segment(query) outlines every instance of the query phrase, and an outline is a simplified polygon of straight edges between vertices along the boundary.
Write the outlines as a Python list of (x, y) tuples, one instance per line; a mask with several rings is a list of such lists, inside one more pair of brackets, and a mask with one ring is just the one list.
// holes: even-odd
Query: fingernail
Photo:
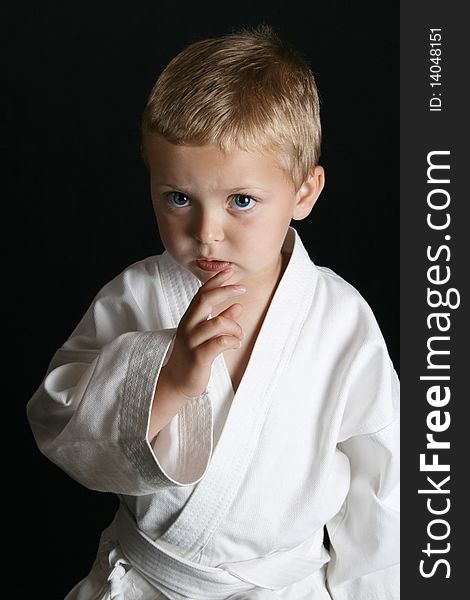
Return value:
[(246, 288), (244, 286), (238, 285), (236, 285), (233, 287), (234, 291), (239, 292), (241, 293), (246, 292)]

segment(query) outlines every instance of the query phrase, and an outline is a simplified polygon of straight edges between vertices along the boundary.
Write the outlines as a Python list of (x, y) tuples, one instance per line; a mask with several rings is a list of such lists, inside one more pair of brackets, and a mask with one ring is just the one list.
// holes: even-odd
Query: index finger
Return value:
[(225, 269), (216, 273), (212, 276), (202, 285), (200, 289), (204, 289), (204, 291), (208, 291), (217, 288), (215, 287), (220, 287), (222, 283), (228, 280), (233, 273), (233, 268), (230, 266)]
[(245, 293), (246, 289), (245, 286), (238, 284), (232, 284), (223, 285), (224, 281), (228, 280), (232, 269), (219, 273), (210, 279), (201, 287), (193, 298), (185, 314), (182, 319), (186, 326), (191, 327), (210, 317), (214, 306), (232, 297)]

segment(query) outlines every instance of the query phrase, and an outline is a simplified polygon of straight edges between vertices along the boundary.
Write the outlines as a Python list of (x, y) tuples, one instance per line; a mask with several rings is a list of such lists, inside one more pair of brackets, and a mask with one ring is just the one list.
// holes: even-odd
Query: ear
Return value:
[(310, 213), (324, 186), (325, 180), (324, 168), (318, 165), (313, 170), (299, 189), (296, 194), (296, 202), (293, 210), (292, 219), (297, 220), (301, 220), (307, 217)]

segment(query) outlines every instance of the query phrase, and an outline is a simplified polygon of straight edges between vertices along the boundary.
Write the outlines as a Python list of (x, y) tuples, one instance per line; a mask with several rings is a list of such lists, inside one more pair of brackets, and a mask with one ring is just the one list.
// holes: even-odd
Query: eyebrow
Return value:
[[(254, 185), (247, 183), (247, 184), (235, 187), (235, 188), (228, 189), (224, 190), (229, 193), (239, 193), (245, 190), (256, 190), (267, 194), (268, 189)], [(186, 194), (191, 195), (191, 193), (184, 190), (188, 189), (185, 185), (181, 186), (170, 183), (162, 182), (155, 182), (154, 185), (162, 186), (170, 188), (174, 190), (178, 190)]]
[(263, 192), (267, 192), (266, 188), (263, 188), (255, 185), (247, 184), (246, 185), (235, 188), (231, 189), (233, 190), (228, 190), (232, 193), (234, 193), (242, 191), (247, 189), (252, 190), (257, 190)]
[(185, 185), (181, 186), (170, 183), (164, 182), (155, 182), (151, 185), (153, 186), (163, 187), (168, 189), (168, 191), (172, 191), (181, 193), (193, 200), (197, 200), (197, 195), (193, 192), (189, 191), (189, 189)]
[(160, 182), (154, 182), (154, 184), (152, 185), (162, 186), (170, 188), (174, 190), (178, 190), (183, 192), (186, 187), (187, 186), (183, 186), (175, 185), (170, 183)]

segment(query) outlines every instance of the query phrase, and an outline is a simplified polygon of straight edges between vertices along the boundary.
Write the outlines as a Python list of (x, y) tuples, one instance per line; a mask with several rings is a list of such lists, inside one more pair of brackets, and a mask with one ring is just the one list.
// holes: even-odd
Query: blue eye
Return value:
[(166, 196), (168, 203), (173, 207), (181, 208), (185, 207), (190, 206), (191, 203), (188, 197), (184, 194), (180, 192), (169, 192)]
[(233, 207), (241, 211), (249, 210), (255, 206), (257, 202), (256, 200), (249, 196), (241, 194), (233, 196), (231, 203)]

